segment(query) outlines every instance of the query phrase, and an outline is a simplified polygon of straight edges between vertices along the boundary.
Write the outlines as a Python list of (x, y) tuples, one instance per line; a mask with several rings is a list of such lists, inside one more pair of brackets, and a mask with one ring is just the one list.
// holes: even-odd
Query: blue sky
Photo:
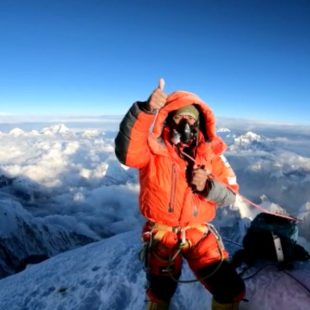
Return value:
[(156, 0), (95, 0), (0, 0), (0, 114), (81, 115), (124, 114), (134, 100), (145, 100), (161, 76), (165, 79), (167, 93), (180, 89), (195, 92), (213, 108), (217, 116), (310, 124), (310, 4), (308, 0), (283, 1), (271, 0), (220, 0), (214, 1)]

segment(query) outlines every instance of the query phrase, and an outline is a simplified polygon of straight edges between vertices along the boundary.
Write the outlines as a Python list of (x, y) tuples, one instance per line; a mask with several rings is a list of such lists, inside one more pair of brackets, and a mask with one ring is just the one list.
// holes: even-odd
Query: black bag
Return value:
[(290, 264), (294, 261), (299, 260), (308, 260), (310, 257), (306, 250), (301, 246), (297, 244), (298, 233), (298, 229), (296, 221), (291, 220), (267, 213), (259, 213), (252, 222), (243, 240), (243, 245), (244, 249), (236, 252), (233, 258), (233, 264), (239, 266), (243, 260), (245, 262), (249, 265), (252, 265), (259, 259), (267, 260), (284, 264)]

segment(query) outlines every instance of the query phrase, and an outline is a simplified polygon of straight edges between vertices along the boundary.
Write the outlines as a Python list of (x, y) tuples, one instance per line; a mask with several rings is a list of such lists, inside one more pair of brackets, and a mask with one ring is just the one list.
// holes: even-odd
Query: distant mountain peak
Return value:
[(222, 127), (223, 128), (218, 128), (217, 131), (219, 133), (229, 133), (232, 131), (228, 128)]
[(18, 128), (16, 128), (12, 129), (9, 133), (9, 135), (16, 137), (25, 135), (25, 133), (22, 129)]
[(236, 138), (235, 141), (236, 142), (241, 144), (245, 144), (250, 143), (254, 141), (260, 142), (264, 140), (261, 136), (251, 131), (249, 131), (244, 134)]
[(66, 134), (71, 132), (71, 130), (63, 124), (58, 124), (49, 127), (43, 128), (41, 132), (42, 134), (49, 135)]

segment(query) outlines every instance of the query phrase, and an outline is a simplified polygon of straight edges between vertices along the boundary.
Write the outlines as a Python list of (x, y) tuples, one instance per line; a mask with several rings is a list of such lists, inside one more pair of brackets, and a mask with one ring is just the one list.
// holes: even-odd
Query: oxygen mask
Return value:
[(189, 146), (196, 140), (197, 134), (197, 122), (194, 123), (196, 124), (190, 125), (186, 119), (182, 119), (178, 124), (174, 124), (174, 125), (171, 132), (171, 142), (175, 145), (183, 144), (185, 146)]

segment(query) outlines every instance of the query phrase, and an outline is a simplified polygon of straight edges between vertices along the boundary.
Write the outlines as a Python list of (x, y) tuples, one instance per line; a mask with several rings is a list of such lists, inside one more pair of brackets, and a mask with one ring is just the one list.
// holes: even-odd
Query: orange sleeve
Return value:
[(215, 157), (215, 158), (212, 162), (212, 174), (214, 175), (215, 179), (222, 183), (226, 185), (235, 192), (239, 192), (239, 184), (238, 186), (236, 175), (229, 163), (224, 155), (222, 155)]

